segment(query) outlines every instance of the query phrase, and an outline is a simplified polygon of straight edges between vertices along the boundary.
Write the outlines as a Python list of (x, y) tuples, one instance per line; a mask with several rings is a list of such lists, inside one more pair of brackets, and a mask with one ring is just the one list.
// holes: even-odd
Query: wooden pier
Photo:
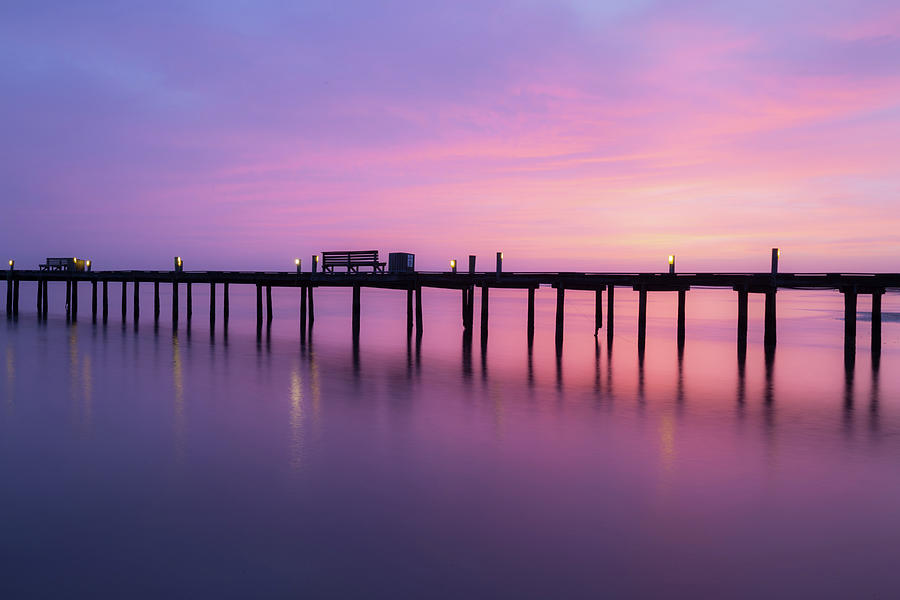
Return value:
[(474, 289), (481, 288), (481, 341), (486, 344), (489, 328), (489, 292), (491, 288), (518, 289), (527, 292), (526, 338), (530, 347), (534, 340), (534, 290), (542, 286), (556, 289), (555, 341), (558, 350), (563, 346), (565, 290), (584, 290), (596, 293), (594, 336), (604, 327), (603, 292), (607, 292), (606, 326), (608, 342), (613, 338), (614, 288), (630, 288), (639, 294), (637, 329), (639, 351), (643, 352), (646, 336), (648, 294), (668, 292), (677, 293), (677, 338), (679, 349), (683, 347), (686, 327), (685, 310), (687, 292), (694, 288), (722, 288), (736, 291), (736, 326), (739, 351), (746, 351), (748, 327), (748, 298), (751, 293), (765, 296), (764, 342), (766, 347), (776, 346), (777, 292), (784, 289), (835, 290), (843, 294), (845, 305), (844, 349), (849, 353), (855, 352), (858, 295), (871, 295), (872, 317), (872, 351), (878, 353), (881, 347), (881, 297), (889, 288), (900, 288), (900, 274), (848, 273), (777, 273), (777, 259), (773, 251), (773, 273), (674, 273), (674, 263), (668, 273), (538, 272), (501, 272), (502, 256), (498, 254), (496, 271), (476, 273), (474, 257), (470, 257), (468, 272), (456, 272), (455, 261), (452, 271), (394, 273), (372, 272), (329, 273), (280, 272), (224, 271), (183, 271), (176, 266), (175, 271), (65, 271), (8, 269), (7, 274), (6, 313), (9, 320), (19, 317), (19, 285), (21, 281), (38, 282), (36, 304), (38, 318), (47, 319), (50, 283), (65, 283), (67, 319), (78, 320), (78, 284), (91, 284), (91, 320), (108, 320), (108, 298), (110, 283), (120, 286), (122, 321), (127, 319), (127, 286), (133, 284), (132, 317), (136, 323), (140, 314), (139, 284), (154, 284), (154, 323), (160, 319), (160, 284), (172, 286), (171, 320), (177, 326), (179, 290), (183, 285), (187, 296), (186, 319), (192, 320), (192, 285), (210, 285), (210, 328), (215, 329), (217, 285), (222, 291), (222, 321), (227, 328), (229, 316), (229, 285), (256, 286), (256, 321), (258, 331), (273, 319), (272, 288), (298, 288), (301, 330), (303, 338), (314, 323), (314, 289), (322, 287), (347, 287), (352, 289), (351, 315), (353, 340), (358, 340), (361, 328), (361, 288), (395, 289), (407, 293), (407, 333), (423, 335), (422, 290), (426, 288), (452, 289), (461, 291), (461, 326), (470, 340), (474, 323)]

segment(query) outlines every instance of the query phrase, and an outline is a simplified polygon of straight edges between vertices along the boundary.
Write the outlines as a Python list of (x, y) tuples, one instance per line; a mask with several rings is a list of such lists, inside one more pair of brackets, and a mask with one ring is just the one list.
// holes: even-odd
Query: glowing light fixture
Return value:
[(451, 259), (450, 262), (451, 272), (455, 274), (457, 271), (457, 262), (455, 259)]
[(294, 264), (297, 266), (298, 266), (302, 263), (301, 262), (299, 258), (295, 258), (294, 260)]
[(669, 271), (670, 275), (675, 273), (675, 255), (668, 255), (668, 259)]
[(14, 267), (15, 261), (12, 259), (11, 258), (8, 262), (9, 267), (12, 268)]

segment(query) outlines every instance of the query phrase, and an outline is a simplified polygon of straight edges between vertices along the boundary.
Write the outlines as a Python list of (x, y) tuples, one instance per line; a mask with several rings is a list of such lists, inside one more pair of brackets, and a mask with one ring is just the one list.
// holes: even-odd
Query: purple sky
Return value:
[(422, 268), (444, 268), (447, 259), (476, 253), (488, 267), (495, 251), (504, 250), (507, 269), (664, 270), (666, 254), (676, 253), (680, 270), (766, 270), (770, 246), (784, 247), (783, 270), (900, 270), (900, 6), (895, 2), (608, 2), (401, 2), (154, 2), (127, 8), (120, 3), (25, 2), (4, 6), (0, 20), (0, 194), (4, 226), (0, 250), (26, 268), (51, 255), (91, 256), (98, 268), (170, 268), (173, 255), (185, 255), (188, 269), (225, 268), (291, 269), (293, 256), (347, 248), (414, 251)]

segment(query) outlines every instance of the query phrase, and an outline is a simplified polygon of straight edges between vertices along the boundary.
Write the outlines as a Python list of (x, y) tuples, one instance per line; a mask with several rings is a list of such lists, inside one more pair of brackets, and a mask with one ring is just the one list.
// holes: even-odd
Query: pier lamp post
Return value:
[(457, 262), (455, 259), (451, 259), (450, 262), (451, 272), (454, 274), (458, 273), (457, 272)]
[(781, 250), (778, 248), (772, 248), (771, 259), (771, 274), (774, 275), (778, 273), (778, 262), (781, 255)]
[(300, 258), (296, 258), (295, 257), (294, 262), (296, 269), (297, 274), (300, 275), (302, 270), (301, 267), (301, 260)]
[(174, 256), (174, 261), (175, 271), (178, 272), (182, 272), (183, 270), (183, 262), (181, 257), (177, 256), (175, 258)]
[(502, 272), (503, 251), (496, 253), (496, 274), (499, 279)]
[(312, 272), (314, 275), (317, 271), (319, 258), (318, 255), (313, 255), (312, 258)]
[(9, 259), (8, 262), (9, 269), (10, 271), (14, 270), (15, 260), (13, 259)]
[(675, 272), (675, 255), (668, 255), (669, 274), (674, 274)]
[(469, 273), (470, 275), (474, 275), (475, 271), (476, 261), (476, 256), (474, 255), (469, 255), (468, 259), (469, 261)]
[(91, 270), (91, 262), (90, 260), (86, 260), (85, 267), (86, 265), (86, 269), (89, 273)]

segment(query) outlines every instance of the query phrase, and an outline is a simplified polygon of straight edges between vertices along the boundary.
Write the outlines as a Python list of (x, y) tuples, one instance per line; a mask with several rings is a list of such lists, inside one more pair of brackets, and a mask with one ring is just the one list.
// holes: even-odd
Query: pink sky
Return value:
[(24, 268), (50, 255), (92, 256), (98, 268), (170, 268), (172, 255), (185, 255), (187, 268), (291, 269), (293, 256), (345, 248), (414, 251), (420, 268), (444, 268), (447, 259), (477, 253), (486, 268), (501, 249), (508, 269), (663, 270), (667, 253), (676, 253), (680, 270), (767, 270), (770, 247), (784, 247), (783, 271), (900, 270), (900, 10), (894, 2), (615, 2), (427, 3), (402, 0), (383, 4), (250, 2), (154, 3), (143, 9), (46, 3), (5, 9), (0, 25), (0, 102), (5, 130), (0, 143), (0, 199), (5, 217), (0, 249)]

